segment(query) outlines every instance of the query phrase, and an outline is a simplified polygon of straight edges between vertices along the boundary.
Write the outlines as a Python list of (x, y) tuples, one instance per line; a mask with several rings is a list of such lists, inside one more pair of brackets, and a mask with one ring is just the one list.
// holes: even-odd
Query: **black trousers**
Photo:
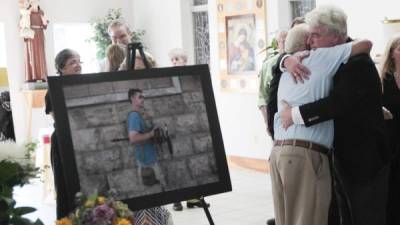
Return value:
[(380, 171), (378, 175), (374, 177), (367, 182), (359, 183), (347, 177), (344, 170), (340, 166), (339, 162), (335, 161), (332, 166), (334, 198), (331, 205), (328, 225), (386, 225), (387, 213), (386, 215), (389, 174), (390, 170), (388, 166)]
[(387, 218), (387, 225), (399, 225), (400, 223), (400, 154), (397, 153), (391, 163), (390, 169), (389, 182), (388, 204), (387, 213), (388, 213)]
[(51, 149), (50, 154), (52, 167), (54, 175), (54, 183), (57, 196), (56, 199), (56, 205), (57, 219), (59, 219), (68, 215), (73, 209), (69, 209), (67, 202), (68, 199), (66, 187), (65, 178), (62, 165), (62, 161), (60, 155), (57, 138), (55, 133), (54, 131), (51, 137)]

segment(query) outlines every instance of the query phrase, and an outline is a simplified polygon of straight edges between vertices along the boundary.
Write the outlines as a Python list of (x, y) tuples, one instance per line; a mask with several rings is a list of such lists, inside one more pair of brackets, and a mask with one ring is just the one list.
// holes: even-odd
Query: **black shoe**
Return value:
[(270, 225), (275, 225), (275, 219), (271, 219), (267, 220), (267, 223), (265, 224)]
[(176, 211), (182, 211), (183, 210), (183, 206), (182, 206), (181, 202), (176, 202), (174, 203), (173, 204), (173, 209)]
[[(190, 208), (198, 207), (201, 208), (203, 207), (201, 201), (196, 201), (198, 202), (186, 202), (187, 207)], [(206, 203), (207, 208), (210, 207), (210, 204), (208, 203)]]

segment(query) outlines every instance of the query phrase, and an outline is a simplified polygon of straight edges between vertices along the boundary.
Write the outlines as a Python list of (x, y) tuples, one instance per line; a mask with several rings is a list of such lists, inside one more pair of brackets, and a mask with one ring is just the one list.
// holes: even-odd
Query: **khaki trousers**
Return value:
[(331, 198), (331, 177), (328, 157), (321, 153), (301, 147), (287, 145), (285, 146), (274, 146), (271, 153), (270, 160), (272, 190), (276, 221), (276, 225), (327, 225), (328, 221), (328, 214)]

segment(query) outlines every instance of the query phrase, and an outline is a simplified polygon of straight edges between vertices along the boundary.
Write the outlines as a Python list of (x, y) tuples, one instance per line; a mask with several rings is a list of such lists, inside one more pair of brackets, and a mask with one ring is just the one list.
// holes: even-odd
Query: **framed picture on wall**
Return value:
[(258, 80), (257, 75), (262, 65), (264, 54), (259, 54), (266, 46), (266, 29), (265, 4), (264, 0), (235, 0), (231, 1), (225, 0), (218, 0), (217, 3), (219, 42), (219, 58), (220, 86), (223, 91), (234, 92), (242, 92), (253, 93), (258, 91)]
[(255, 42), (255, 18), (254, 14), (249, 14), (247, 15), (242, 15), (227, 17), (226, 18), (227, 51), (227, 62), (228, 74), (253, 74), (256, 69), (255, 60), (255, 48), (254, 50)]
[[(193, 198), (231, 191), (231, 185), (213, 92), (208, 65), (197, 65), (167, 68), (160, 68), (132, 71), (124, 71), (96, 74), (49, 77), (49, 91), (53, 105), (56, 125), (56, 133), (59, 141), (60, 153), (66, 179), (67, 193), (72, 205), (76, 192), (90, 194), (97, 190), (102, 195), (112, 190), (116, 199), (126, 202), (132, 210), (147, 208)], [(144, 134), (148, 138), (138, 141), (131, 136), (137, 134)]]

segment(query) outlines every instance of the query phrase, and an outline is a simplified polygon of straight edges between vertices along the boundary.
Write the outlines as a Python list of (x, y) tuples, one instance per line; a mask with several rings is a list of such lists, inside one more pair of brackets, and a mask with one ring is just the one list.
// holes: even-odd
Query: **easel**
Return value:
[(214, 223), (210, 213), (208, 209), (207, 203), (205, 202), (204, 197), (200, 197), (200, 201), (202, 205), (202, 209), (203, 208), (205, 213), (210, 225), (214, 225)]
[[(137, 43), (132, 43), (128, 44), (127, 59), (127, 69), (130, 70), (134, 70), (135, 66), (136, 50), (138, 50), (142, 59), (146, 69), (150, 69), (150, 65), (144, 53), (143, 49), (143, 45), (139, 42)], [(205, 201), (203, 196), (199, 198), (203, 209), (205, 213), (210, 225), (214, 225), (214, 223), (210, 213), (206, 202)], [(120, 139), (114, 139), (116, 140), (111, 140), (114, 141), (120, 141)]]

